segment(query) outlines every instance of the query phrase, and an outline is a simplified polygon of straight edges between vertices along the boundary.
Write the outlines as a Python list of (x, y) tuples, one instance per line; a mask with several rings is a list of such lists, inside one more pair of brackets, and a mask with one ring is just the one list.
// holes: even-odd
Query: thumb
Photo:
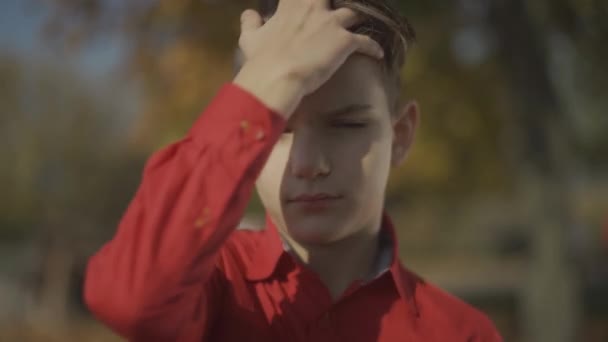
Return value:
[(252, 9), (248, 9), (241, 13), (241, 32), (243, 32), (255, 30), (262, 26), (263, 21), (259, 13)]

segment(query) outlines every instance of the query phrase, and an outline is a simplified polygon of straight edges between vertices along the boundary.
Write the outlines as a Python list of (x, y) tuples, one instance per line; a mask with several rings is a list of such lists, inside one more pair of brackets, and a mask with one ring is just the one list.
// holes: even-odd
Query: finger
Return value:
[(333, 11), (332, 13), (343, 28), (349, 28), (357, 24), (363, 22), (364, 18), (361, 14), (349, 8), (342, 7)]
[(380, 44), (370, 37), (366, 35), (360, 34), (353, 34), (354, 38), (355, 46), (354, 51), (379, 59), (384, 58), (384, 53), (383, 49)]
[(259, 13), (251, 9), (246, 9), (241, 15), (241, 32), (245, 32), (255, 30), (263, 25), (263, 21)]

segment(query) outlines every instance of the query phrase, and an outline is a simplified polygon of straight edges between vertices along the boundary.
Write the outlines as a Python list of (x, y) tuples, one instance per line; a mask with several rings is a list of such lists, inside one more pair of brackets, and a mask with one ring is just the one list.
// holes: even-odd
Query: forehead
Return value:
[(369, 105), (377, 112), (388, 111), (388, 104), (386, 91), (382, 75), (382, 70), (379, 63), (368, 57), (362, 55), (354, 54), (348, 58), (345, 62), (326, 83), (314, 92), (304, 98), (299, 106), (298, 111), (318, 113), (324, 113), (345, 106), (352, 104), (358, 104)]

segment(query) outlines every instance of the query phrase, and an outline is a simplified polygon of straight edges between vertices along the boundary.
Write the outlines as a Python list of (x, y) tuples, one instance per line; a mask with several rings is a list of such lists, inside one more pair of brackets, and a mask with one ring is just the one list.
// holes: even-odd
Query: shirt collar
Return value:
[(251, 264), (246, 269), (246, 276), (249, 281), (261, 281), (271, 276), (274, 272), (279, 260), (284, 253), (283, 243), (276, 226), (268, 213), (265, 214), (265, 229), (260, 232), (260, 238), (257, 250), (251, 255)]
[(407, 303), (410, 310), (410, 313), (417, 317), (419, 316), (419, 311), (415, 300), (417, 287), (423, 280), (419, 277), (405, 268), (401, 262), (399, 256), (398, 240), (396, 234), (395, 228), (391, 219), (386, 211), (383, 211), (382, 222), (382, 229), (386, 229), (389, 233), (392, 240), (392, 261), (389, 269), (393, 280), (398, 291), (402, 299)]
[[(246, 269), (246, 276), (249, 281), (260, 281), (268, 278), (273, 274), (279, 263), (280, 259), (286, 255), (284, 245), (277, 228), (275, 224), (268, 213), (265, 214), (265, 229), (261, 232), (260, 239), (257, 250), (253, 254), (251, 258), (251, 264)], [(384, 250), (385, 253), (390, 253), (390, 264), (388, 270), (400, 296), (407, 304), (412, 314), (418, 317), (419, 313), (415, 300), (415, 293), (418, 283), (423, 282), (420, 278), (405, 268), (400, 261), (399, 256), (398, 242), (394, 225), (387, 212), (383, 210), (382, 217), (381, 229), (389, 241), (385, 245), (388, 250)], [(382, 260), (382, 250), (379, 257), (379, 265), (385, 264)], [(379, 273), (384, 273), (379, 267)]]

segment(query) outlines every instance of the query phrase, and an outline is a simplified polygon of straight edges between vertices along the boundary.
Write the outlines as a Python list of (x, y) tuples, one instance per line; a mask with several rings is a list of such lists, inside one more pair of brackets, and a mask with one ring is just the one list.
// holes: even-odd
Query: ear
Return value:
[(419, 124), (420, 114), (417, 102), (411, 101), (399, 108), (392, 120), (393, 136), (391, 164), (394, 167), (401, 165), (406, 158), (410, 148), (414, 140), (415, 133)]

